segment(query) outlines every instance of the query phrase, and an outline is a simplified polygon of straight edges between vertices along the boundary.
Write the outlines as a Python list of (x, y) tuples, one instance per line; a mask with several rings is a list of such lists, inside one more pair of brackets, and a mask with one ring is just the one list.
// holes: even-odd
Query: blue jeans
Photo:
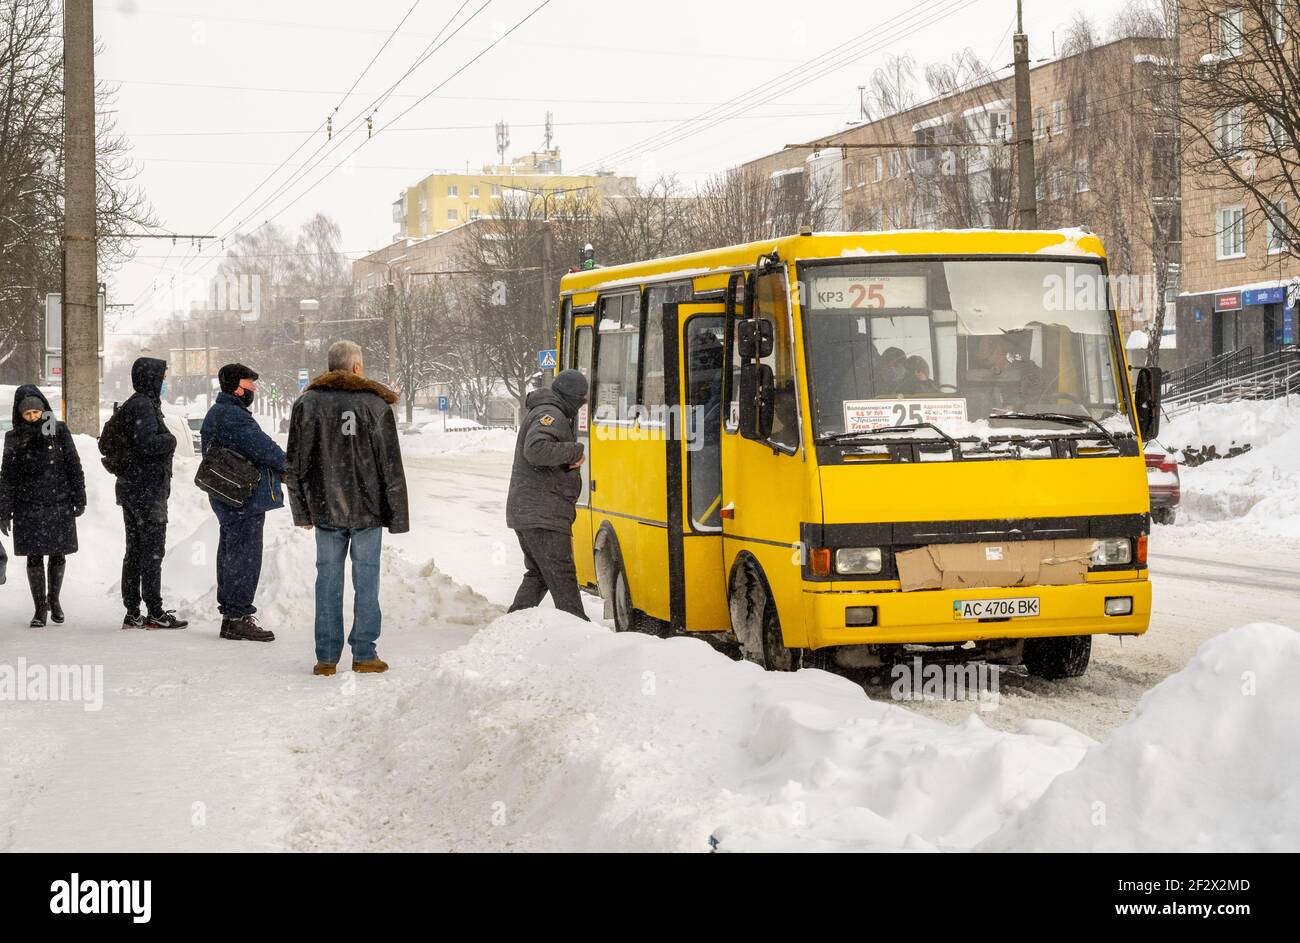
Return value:
[(375, 646), (381, 631), (381, 614), (379, 602), (379, 580), (382, 528), (334, 529), (316, 527), (317, 573), (315, 588), (315, 641), (317, 661), (337, 665), (342, 653), (344, 641), (343, 625), (344, 571), (346, 557), (351, 553), (354, 596), (353, 627), (346, 640), (352, 649), (353, 661), (377, 658)]

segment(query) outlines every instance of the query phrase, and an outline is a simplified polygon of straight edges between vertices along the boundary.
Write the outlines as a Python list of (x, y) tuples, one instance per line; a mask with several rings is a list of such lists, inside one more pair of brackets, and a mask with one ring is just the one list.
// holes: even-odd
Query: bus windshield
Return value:
[[(1133, 434), (1119, 352), (1102, 265), (1085, 260), (988, 259), (982, 260), (911, 260), (802, 264), (800, 292), (807, 343), (813, 411), (817, 438), (927, 422), (953, 437), (1005, 432), (1008, 425), (1058, 435), (1070, 427), (1103, 425), (1110, 434)], [(996, 419), (1006, 413), (1044, 417), (1033, 422)], [(1079, 419), (1049, 419), (1062, 414)]]

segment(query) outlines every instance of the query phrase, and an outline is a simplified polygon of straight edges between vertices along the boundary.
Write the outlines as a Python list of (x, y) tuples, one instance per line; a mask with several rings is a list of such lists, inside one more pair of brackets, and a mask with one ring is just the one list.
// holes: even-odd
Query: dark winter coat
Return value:
[[(281, 476), (285, 469), (286, 459), (285, 454), (272, 438), (263, 430), (247, 407), (233, 394), (222, 391), (205, 417), (201, 430), (202, 451), (206, 452), (211, 445), (220, 445), (237, 452), (262, 468), (262, 480), (243, 508), (233, 508), (210, 496), (209, 501), (219, 520), (223, 523), (233, 519), (285, 507)], [(218, 426), (220, 424), (220, 439), (214, 440)]]
[(294, 524), (343, 529), (360, 529), (384, 526), (393, 534), (409, 531), (408, 499), (396, 423), (391, 407), (399, 395), (380, 384), (347, 371), (331, 371), (315, 378), (292, 407), (284, 482), (288, 490)]
[(551, 389), (530, 392), (525, 402), (528, 412), (518, 435), (506, 508), (506, 525), (515, 530), (536, 529), (569, 532), (575, 517), (575, 504), (582, 490), (581, 471), (567, 467), (583, 458), (584, 448), (575, 438), (574, 422), (575, 406)]
[(167, 365), (164, 360), (153, 358), (138, 358), (132, 366), (132, 380), (135, 393), (121, 405), (129, 445), (127, 466), (116, 482), (116, 504), (133, 509), (152, 520), (165, 522), (172, 474), (172, 459), (177, 445), (175, 437), (166, 428), (161, 408), (161, 389)]
[[(15, 556), (41, 556), (76, 553), (78, 546), (75, 519), (86, 507), (85, 480), (76, 446), (66, 424), (55, 419), (44, 395), (34, 385), (23, 385), (16, 390), (13, 408), (13, 429), (6, 434), (0, 468), (0, 519), (11, 520)], [(19, 404), (29, 396), (39, 398), (44, 405), (45, 415), (38, 423), (27, 423), (19, 413)]]

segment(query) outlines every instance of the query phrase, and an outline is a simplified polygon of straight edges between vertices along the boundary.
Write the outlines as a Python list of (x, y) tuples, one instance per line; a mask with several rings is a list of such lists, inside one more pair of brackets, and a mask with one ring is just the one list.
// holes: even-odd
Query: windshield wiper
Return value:
[(867, 430), (847, 431), (823, 434), (816, 440), (818, 445), (844, 442), (859, 437), (871, 436), (879, 433), (888, 432), (929, 430), (934, 432), (942, 438), (953, 450), (955, 454), (960, 454), (960, 447), (958, 442), (933, 423), (927, 422), (887, 426), (882, 426)]
[(990, 420), (1001, 419), (1055, 421), (1060, 423), (1082, 427), (1090, 424), (1095, 426), (1106, 440), (1118, 451), (1120, 451), (1119, 443), (1112, 433), (1098, 420), (1090, 415), (1084, 416), (1063, 413), (1041, 412), (1029, 413), (1009, 412), (989, 415)]

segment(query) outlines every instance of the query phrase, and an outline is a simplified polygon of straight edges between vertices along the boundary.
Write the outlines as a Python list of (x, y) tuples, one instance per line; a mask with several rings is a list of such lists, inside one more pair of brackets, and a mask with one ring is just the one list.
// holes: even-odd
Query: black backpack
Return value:
[(204, 454), (194, 480), (195, 485), (213, 498), (233, 508), (242, 508), (249, 500), (262, 478), (261, 469), (242, 454), (230, 448), (218, 445), (221, 429), (228, 412), (223, 412), (217, 423), (208, 447)]
[(130, 460), (130, 449), (131, 445), (121, 404), (115, 403), (112, 414), (103, 426), (98, 442), (104, 468), (112, 475), (119, 476), (123, 474)]

